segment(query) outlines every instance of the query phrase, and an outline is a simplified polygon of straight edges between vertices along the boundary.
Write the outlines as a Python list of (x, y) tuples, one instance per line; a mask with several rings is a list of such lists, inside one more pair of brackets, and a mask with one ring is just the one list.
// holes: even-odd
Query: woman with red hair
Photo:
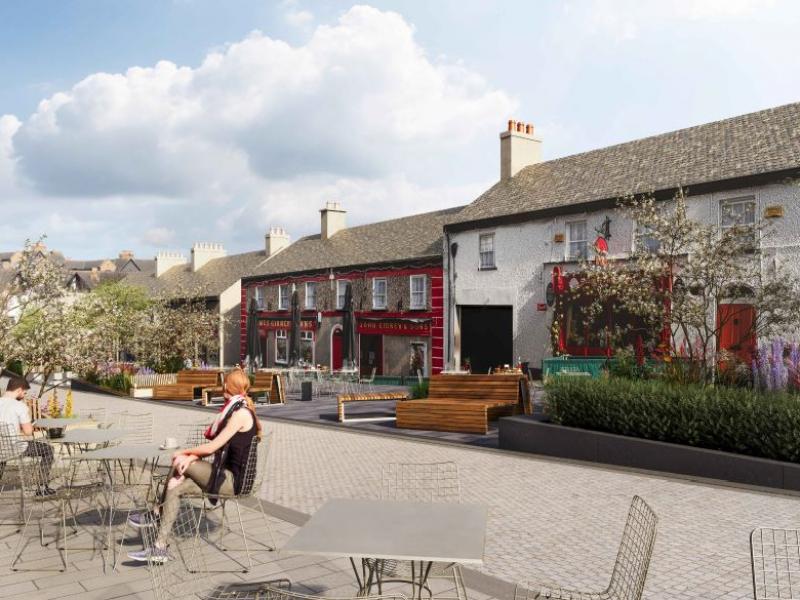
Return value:
[[(160, 511), (132, 514), (127, 521), (133, 528), (160, 527), (154, 547), (127, 554), (129, 558), (139, 561), (164, 562), (168, 559), (166, 540), (179, 510), (181, 496), (203, 492), (225, 495), (238, 494), (242, 489), (243, 479), (254, 438), (262, 436), (262, 427), (255, 413), (255, 406), (248, 394), (250, 383), (249, 377), (240, 369), (236, 369), (225, 377), (225, 403), (213, 423), (205, 433), (208, 442), (193, 448), (178, 450), (173, 454), (172, 467), (160, 503)], [(216, 454), (214, 464), (200, 459)]]

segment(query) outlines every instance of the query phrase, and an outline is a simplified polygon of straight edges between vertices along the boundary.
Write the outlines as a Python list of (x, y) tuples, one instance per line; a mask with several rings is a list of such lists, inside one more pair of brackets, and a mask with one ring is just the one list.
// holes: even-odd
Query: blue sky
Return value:
[(113, 255), (125, 247), (147, 257), (162, 249), (187, 250), (193, 241), (221, 241), (232, 251), (258, 248), (269, 226), (285, 226), (294, 238), (317, 230), (318, 208), (328, 199), (343, 203), (353, 224), (468, 202), (498, 178), (498, 134), (508, 117), (533, 122), (543, 140), (546, 159), (800, 100), (800, 3), (762, 0), (510, 2), (442, 1), (373, 2), (358, 6), (346, 2), (177, 0), (173, 1), (29, 1), (0, 3), (0, 202), (7, 217), (0, 226), (4, 251), (46, 232), (49, 245), (77, 258)]

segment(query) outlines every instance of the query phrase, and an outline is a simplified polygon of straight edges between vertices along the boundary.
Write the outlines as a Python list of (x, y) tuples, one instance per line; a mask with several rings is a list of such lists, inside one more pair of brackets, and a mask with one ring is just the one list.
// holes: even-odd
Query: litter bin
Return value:
[(312, 381), (302, 381), (301, 384), (301, 394), (300, 401), (311, 401), (313, 392), (312, 385)]

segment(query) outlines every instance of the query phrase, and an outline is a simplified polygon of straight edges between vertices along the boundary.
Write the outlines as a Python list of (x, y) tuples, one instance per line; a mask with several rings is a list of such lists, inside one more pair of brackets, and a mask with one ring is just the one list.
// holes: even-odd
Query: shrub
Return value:
[(102, 386), (126, 393), (129, 393), (132, 386), (131, 376), (127, 373), (118, 373), (107, 377), (101, 378), (99, 382)]
[(416, 382), (411, 388), (411, 397), (414, 399), (428, 398), (429, 382), (426, 378), (421, 382)]
[(676, 385), (656, 380), (598, 379), (555, 377), (546, 386), (546, 410), (553, 422), (567, 426), (744, 454), (793, 462), (800, 460), (800, 398), (782, 392), (758, 393), (750, 389), (726, 387), (706, 387), (699, 385)]

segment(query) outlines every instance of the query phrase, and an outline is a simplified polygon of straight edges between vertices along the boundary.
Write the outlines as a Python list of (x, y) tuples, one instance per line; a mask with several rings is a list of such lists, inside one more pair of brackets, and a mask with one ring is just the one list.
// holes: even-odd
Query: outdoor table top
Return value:
[(325, 503), (295, 534), (282, 548), (284, 552), (319, 556), (428, 561), (481, 565), (483, 561), (488, 510), (484, 506), (464, 504), (428, 503), (402, 501), (334, 499)]
[(77, 417), (62, 417), (58, 418), (44, 418), (36, 419), (34, 423), (33, 423), (35, 427), (50, 428), (63, 428), (72, 425), (90, 422), (90, 419)]
[(52, 443), (57, 443), (92, 444), (101, 443), (105, 443), (118, 440), (134, 432), (128, 430), (116, 429), (76, 429), (65, 432), (64, 436), (60, 438), (49, 439)]
[(122, 444), (120, 445), (97, 449), (78, 454), (71, 457), (74, 460), (148, 460), (167, 456), (171, 456), (175, 449), (162, 450), (157, 444), (143, 445), (128, 445)]

